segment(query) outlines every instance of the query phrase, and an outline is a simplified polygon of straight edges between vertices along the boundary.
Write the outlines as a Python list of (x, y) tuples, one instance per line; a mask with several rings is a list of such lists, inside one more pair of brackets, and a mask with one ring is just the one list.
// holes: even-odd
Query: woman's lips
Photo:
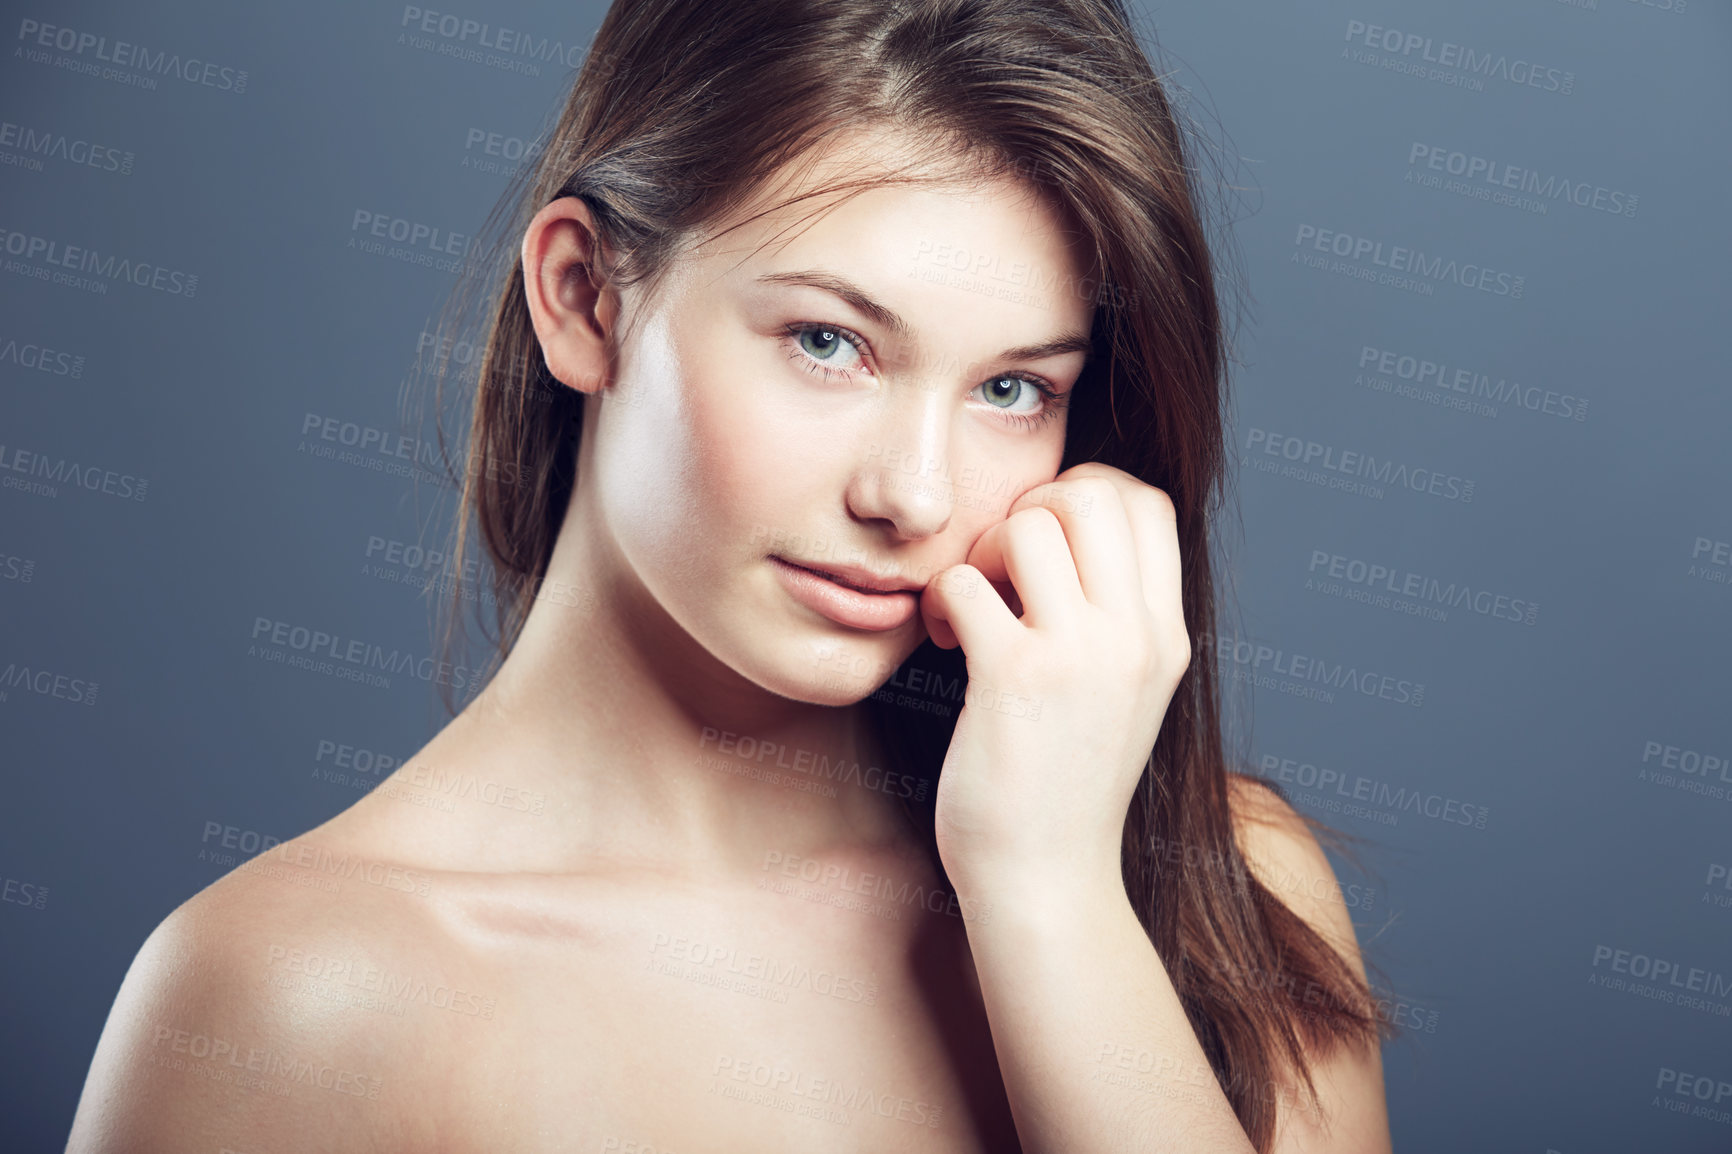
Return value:
[(795, 599), (805, 606), (842, 625), (867, 631), (884, 631), (898, 628), (911, 620), (918, 610), (918, 595), (912, 590), (878, 593), (862, 592), (816, 572), (771, 555), (770, 561), (783, 585)]

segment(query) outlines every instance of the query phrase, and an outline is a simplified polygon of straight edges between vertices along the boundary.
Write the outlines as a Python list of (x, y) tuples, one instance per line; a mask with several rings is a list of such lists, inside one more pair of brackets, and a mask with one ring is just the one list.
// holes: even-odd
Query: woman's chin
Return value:
[(857, 645), (823, 643), (790, 664), (782, 666), (768, 678), (758, 679), (760, 685), (781, 696), (809, 704), (840, 708), (854, 705), (871, 696), (891, 679), (907, 656), (899, 645), (895, 651), (882, 653)]
[(790, 676), (785, 685), (776, 691), (783, 695), (810, 704), (837, 707), (851, 706), (871, 696), (891, 676), (870, 677), (833, 673), (816, 673), (806, 671), (801, 674)]

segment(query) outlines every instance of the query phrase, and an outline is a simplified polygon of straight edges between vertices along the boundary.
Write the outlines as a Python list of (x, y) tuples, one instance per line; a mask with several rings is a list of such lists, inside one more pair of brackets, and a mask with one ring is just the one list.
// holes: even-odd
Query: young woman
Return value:
[(225, 877), (172, 913), (140, 949), (101, 1039), (71, 1135), (70, 1150), (711, 1151), (1388, 1151), (1379, 1022), (1339, 887), (1308, 826), (1271, 791), (1228, 769), (1217, 695), (1209, 519), (1223, 487), (1224, 333), (1182, 135), (1118, 0), (617, 0), (502, 234), (510, 248), (492, 294), (463, 489), (490, 560), (502, 662), (482, 693), (390, 779), (338, 817)]

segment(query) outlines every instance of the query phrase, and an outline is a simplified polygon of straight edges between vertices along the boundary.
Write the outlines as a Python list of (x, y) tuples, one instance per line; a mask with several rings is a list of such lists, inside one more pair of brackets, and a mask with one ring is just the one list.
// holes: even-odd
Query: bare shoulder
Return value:
[(68, 1153), (247, 1150), (278, 1146), (291, 1135), (299, 1148), (385, 1148), (394, 1145), (393, 1076), (404, 1068), (395, 1058), (415, 1045), (416, 1017), (392, 1013), (375, 976), (401, 972), (425, 951), (431, 920), (397, 892), (387, 891), (384, 866), (360, 883), (300, 864), (310, 845), (299, 838), (268, 851), (190, 898), (160, 923), (143, 943), (124, 978), (96, 1049), (70, 1134)]
[[(1306, 822), (1278, 793), (1253, 777), (1229, 773), (1229, 799), (1237, 843), (1251, 870), (1281, 901), (1339, 952), (1363, 981), (1365, 972), (1347, 901), (1322, 848)], [(1391, 1148), (1379, 1045), (1338, 1047), (1308, 1062), (1316, 1088), (1316, 1109), (1289, 1108), (1289, 1103), (1305, 1100), (1296, 1092), (1279, 1107), (1275, 1141), (1271, 1154), (1320, 1154), (1337, 1151), (1370, 1154), (1386, 1154)]]
[(1236, 841), (1251, 870), (1282, 902), (1340, 952), (1363, 978), (1364, 968), (1344, 892), (1319, 842), (1304, 819), (1277, 792), (1252, 776), (1228, 773), (1229, 799)]

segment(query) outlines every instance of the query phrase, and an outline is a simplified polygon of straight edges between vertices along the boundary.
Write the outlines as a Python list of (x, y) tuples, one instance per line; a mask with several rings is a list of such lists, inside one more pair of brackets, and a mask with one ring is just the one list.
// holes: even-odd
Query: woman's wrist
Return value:
[(1077, 920), (1116, 914), (1131, 909), (1116, 849), (1109, 859), (1105, 854), (1077, 854), (1058, 862), (1027, 857), (991, 863), (979, 862), (953, 868), (948, 861), (945, 867), (960, 900), (991, 911), (993, 924), (1025, 924), (1058, 929)]

